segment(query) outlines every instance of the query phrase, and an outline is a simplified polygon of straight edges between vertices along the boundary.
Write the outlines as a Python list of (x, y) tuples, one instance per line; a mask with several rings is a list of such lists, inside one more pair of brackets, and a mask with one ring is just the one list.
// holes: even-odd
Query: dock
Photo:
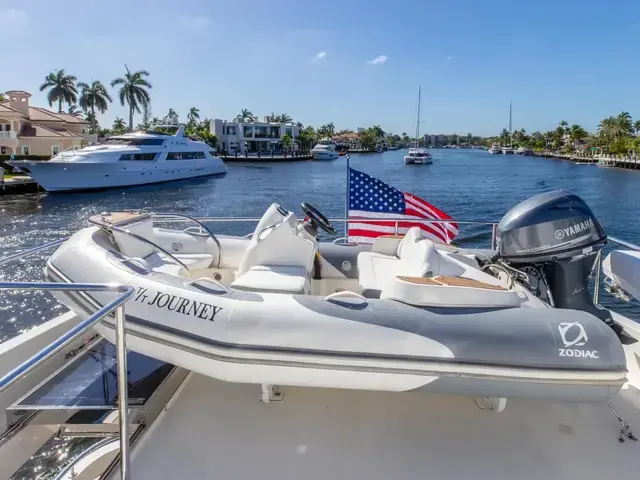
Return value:
[(589, 154), (563, 154), (555, 152), (544, 151), (544, 152), (533, 153), (535, 157), (551, 158), (567, 160), (571, 161), (577, 164), (586, 164), (597, 165), (603, 167), (608, 167), (632, 169), (640, 169), (640, 159), (638, 154), (619, 155), (615, 154), (597, 154), (593, 155)]
[(237, 151), (234, 155), (222, 154), (218, 155), (225, 163), (228, 162), (287, 162), (313, 160), (310, 152), (299, 152), (279, 154), (269, 153), (264, 154), (260, 153), (254, 154), (238, 154)]
[(36, 182), (27, 176), (12, 176), (10, 177), (5, 177), (3, 182), (0, 182), (0, 195), (11, 194), (34, 193), (38, 192), (41, 189)]

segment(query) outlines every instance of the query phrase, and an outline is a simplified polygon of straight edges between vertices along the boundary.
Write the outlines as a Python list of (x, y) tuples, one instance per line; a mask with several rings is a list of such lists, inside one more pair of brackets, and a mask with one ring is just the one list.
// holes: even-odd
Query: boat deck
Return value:
[[(345, 479), (485, 478), (498, 479), (569, 479), (634, 478), (640, 469), (640, 442), (618, 443), (620, 426), (607, 404), (553, 404), (534, 401), (509, 400), (506, 409), (500, 413), (479, 409), (471, 398), (430, 396), (413, 393), (407, 394), (301, 388), (285, 388), (283, 401), (261, 403), (259, 386), (223, 383), (192, 373), (185, 381), (163, 416), (158, 419), (134, 452), (132, 460), (132, 478), (157, 479), (193, 478), (206, 479)], [(628, 384), (613, 401), (614, 408), (640, 433), (640, 390)]]

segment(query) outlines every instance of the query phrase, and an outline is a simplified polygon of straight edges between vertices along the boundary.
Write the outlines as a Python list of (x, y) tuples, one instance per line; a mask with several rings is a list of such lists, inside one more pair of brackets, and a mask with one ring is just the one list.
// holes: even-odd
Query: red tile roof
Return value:
[(29, 107), (29, 116), (30, 120), (41, 121), (47, 121), (64, 122), (78, 124), (87, 124), (91, 123), (79, 118), (67, 113), (63, 113), (53, 112), (43, 108), (37, 107)]
[(0, 112), (11, 113), (22, 113), (17, 110), (9, 106), (8, 102), (4, 102), (0, 103)]
[(55, 113), (54, 115), (62, 119), (68, 123), (85, 124), (89, 124), (91, 123), (81, 118), (76, 117), (73, 115), (66, 113)]
[(82, 136), (82, 135), (77, 133), (66, 130), (57, 131), (57, 133), (59, 133), (63, 136), (68, 137), (72, 137), (81, 138)]
[(38, 124), (33, 124), (29, 125), (23, 125), (20, 134), (21, 137), (60, 137), (67, 136), (58, 132)]
[(36, 121), (52, 121), (59, 122), (64, 121), (58, 117), (52, 112), (37, 107), (33, 107), (29, 106), (29, 119)]

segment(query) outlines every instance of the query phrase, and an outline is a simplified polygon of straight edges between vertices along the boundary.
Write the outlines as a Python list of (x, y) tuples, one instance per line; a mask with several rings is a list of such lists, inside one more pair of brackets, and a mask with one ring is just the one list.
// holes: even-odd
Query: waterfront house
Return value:
[(338, 135), (334, 135), (332, 139), (338, 146), (342, 146), (351, 151), (362, 151), (362, 146), (359, 141), (359, 137), (357, 133), (353, 132), (346, 132)]
[(97, 142), (97, 136), (89, 134), (90, 123), (67, 113), (58, 113), (42, 108), (31, 106), (29, 100), (31, 96), (28, 92), (16, 90), (10, 90), (5, 95), (8, 99), (0, 103), (0, 155), (33, 156), (52, 156), (67, 148), (81, 148), (84, 144)]
[(216, 135), (220, 148), (230, 154), (237, 153), (243, 155), (247, 153), (261, 153), (268, 154), (272, 152), (280, 154), (283, 150), (282, 139), (287, 133), (294, 141), (299, 135), (299, 127), (292, 123), (271, 122), (269, 117), (265, 117), (263, 122), (246, 120), (240, 118), (230, 121), (215, 119), (210, 124), (211, 133)]

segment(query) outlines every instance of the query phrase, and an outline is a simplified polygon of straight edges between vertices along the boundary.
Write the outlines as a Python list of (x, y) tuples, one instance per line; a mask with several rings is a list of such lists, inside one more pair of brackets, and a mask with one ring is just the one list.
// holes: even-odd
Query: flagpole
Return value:
[(345, 221), (345, 235), (348, 243), (349, 233), (349, 228), (348, 221), (349, 211), (350, 189), (350, 156), (348, 152), (346, 155), (346, 188), (345, 211), (345, 217), (344, 215)]

